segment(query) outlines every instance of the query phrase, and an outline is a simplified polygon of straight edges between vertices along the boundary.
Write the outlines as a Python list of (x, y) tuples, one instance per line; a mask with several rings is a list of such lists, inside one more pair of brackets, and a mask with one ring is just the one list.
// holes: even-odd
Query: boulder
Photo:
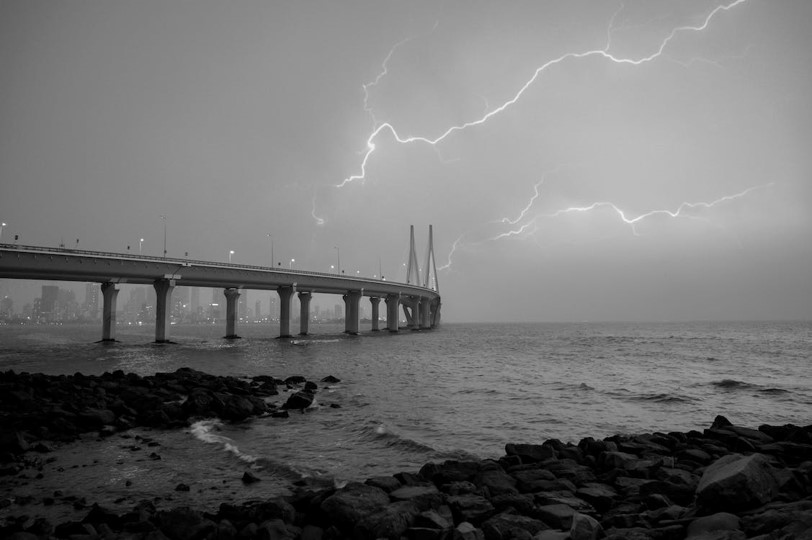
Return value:
[(484, 540), (484, 535), (482, 530), (477, 528), (472, 524), (468, 522), (462, 522), (454, 529), (453, 536), (453, 540)]
[(492, 469), (483, 471), (479, 473), (474, 477), (473, 481), (478, 487), (487, 489), (490, 495), (507, 494), (514, 494), (518, 492), (515, 486), (517, 482), (515, 478), (507, 474), (501, 469)]
[(552, 504), (550, 505), (542, 505), (537, 508), (538, 515), (544, 522), (555, 528), (562, 529), (569, 529), (572, 525), (573, 517), (577, 512), (570, 506), (563, 504)]
[(213, 522), (205, 518), (201, 512), (185, 507), (179, 507), (168, 511), (158, 512), (156, 519), (162, 532), (172, 540), (190, 540), (207, 537), (212, 534), (217, 530), (217, 525)]
[(360, 540), (373, 540), (381, 538), (399, 539), (410, 526), (419, 512), (417, 506), (410, 501), (393, 503), (369, 514), (360, 519), (354, 528), (354, 537)]
[(570, 540), (596, 540), (604, 537), (604, 532), (602, 527), (598, 521), (590, 516), (579, 513), (573, 515), (570, 531)]
[(553, 473), (545, 469), (536, 468), (532, 469), (519, 470), (511, 472), (511, 476), (515, 479), (518, 491), (522, 493), (531, 493), (546, 490), (550, 487), (550, 482), (555, 481), (556, 477)]
[(321, 510), (330, 520), (333, 524), (346, 531), (351, 531), (355, 525), (363, 518), (387, 506), (390, 501), (388, 494), (380, 488), (353, 482), (326, 498), (321, 504)]
[(488, 500), (483, 497), (472, 494), (467, 494), (463, 495), (453, 496), (448, 497), (448, 503), (452, 510), (456, 522), (469, 522), (475, 524), (481, 523), (495, 513), (495, 508)]
[(735, 515), (729, 513), (722, 512), (701, 517), (694, 520), (689, 524), (686, 530), (686, 538), (690, 540), (699, 540), (711, 538), (716, 538), (709, 533), (717, 533), (721, 531), (739, 531), (742, 536), (745, 535), (741, 531), (739, 518)]
[(320, 382), (321, 382), (329, 384), (333, 384), (341, 382), (341, 379), (331, 375), (329, 375), (323, 378), (322, 378)]
[(520, 444), (508, 443), (505, 447), (505, 451), (506, 455), (511, 456), (515, 455), (520, 457), (523, 463), (528, 463), (539, 462), (556, 457), (554, 449), (549, 445), (525, 444)]
[(773, 499), (778, 492), (778, 482), (774, 471), (764, 456), (760, 454), (745, 456), (731, 454), (719, 459), (705, 469), (696, 491), (697, 505), (706, 510), (735, 511), (763, 505)]
[(539, 520), (528, 517), (515, 514), (502, 513), (492, 517), (483, 523), (481, 527), (486, 540), (499, 540), (520, 539), (525, 538), (529, 539), (539, 532), (550, 528), (545, 523)]
[(304, 409), (310, 407), (314, 400), (314, 395), (311, 393), (303, 391), (299, 391), (290, 395), (283, 407), (285, 409)]
[(442, 496), (436, 487), (432, 485), (426, 486), (403, 486), (393, 491), (389, 494), (390, 498), (393, 502), (412, 502), (421, 512), (429, 509), (439, 507), (442, 502)]
[(378, 477), (373, 477), (366, 480), (365, 484), (380, 488), (386, 492), (389, 493), (398, 489), (401, 487), (401, 483), (397, 479), (392, 476), (376, 476)]

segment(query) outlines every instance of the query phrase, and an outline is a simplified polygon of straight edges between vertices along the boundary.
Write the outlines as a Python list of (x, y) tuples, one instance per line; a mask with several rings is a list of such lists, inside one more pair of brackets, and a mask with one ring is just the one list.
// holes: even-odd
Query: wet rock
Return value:
[(773, 499), (778, 491), (778, 483), (774, 471), (764, 456), (759, 453), (748, 456), (729, 455), (721, 458), (706, 468), (696, 489), (697, 504), (704, 509), (711, 510), (736, 511), (762, 505)]
[(390, 501), (388, 494), (382, 490), (376, 487), (358, 483), (351, 483), (326, 498), (321, 504), (321, 510), (332, 522), (341, 529), (349, 532), (364, 517), (388, 505)]
[(519, 493), (515, 486), (517, 482), (515, 478), (509, 475), (500, 468), (496, 469), (486, 470), (479, 473), (474, 477), (473, 483), (481, 488), (487, 489), (490, 495)]
[(252, 484), (261, 481), (261, 479), (251, 471), (245, 471), (241, 479), (243, 483), (248, 484)]
[(156, 518), (160, 529), (165, 535), (174, 540), (191, 540), (203, 538), (213, 533), (217, 530), (217, 525), (209, 519), (206, 519), (202, 513), (187, 507), (174, 508), (174, 509), (157, 513)]
[(468, 522), (463, 522), (458, 524), (453, 533), (453, 540), (484, 540), (484, 534), (482, 530), (477, 528), (472, 524)]
[(399, 480), (392, 476), (377, 476), (379, 477), (368, 478), (364, 483), (372, 486), (377, 487), (388, 493), (396, 490), (402, 486)]
[(187, 486), (189, 485), (183, 483), (179, 483), (175, 488), (175, 491), (183, 492), (187, 492), (190, 491), (190, 486)]
[(551, 486), (550, 482), (555, 481), (556, 477), (553, 473), (545, 469), (538, 468), (513, 471), (510, 473), (516, 481), (516, 487), (520, 493), (531, 493), (539, 491), (548, 490)]
[(506, 455), (511, 456), (517, 456), (522, 459), (522, 463), (528, 463), (539, 462), (556, 457), (555, 452), (552, 447), (548, 445), (526, 444), (521, 444), (507, 443), (505, 449)]
[(361, 518), (354, 528), (354, 536), (359, 539), (373, 540), (379, 538), (390, 538), (397, 539), (401, 537), (409, 527), (419, 512), (417, 506), (409, 501), (392, 503)]
[(542, 520), (553, 528), (564, 529), (569, 529), (572, 525), (573, 517), (577, 512), (570, 506), (563, 504), (552, 504), (550, 505), (542, 505), (537, 508), (538, 515)]
[(481, 496), (472, 494), (466, 494), (464, 495), (452, 496), (448, 497), (447, 501), (453, 513), (456, 522), (469, 522), (474, 524), (478, 524), (487, 519), (495, 513), (495, 508), (487, 499)]
[(579, 513), (573, 515), (570, 531), (570, 540), (594, 540), (604, 537), (604, 532), (602, 527), (598, 521), (590, 516)]
[(303, 391), (299, 391), (290, 395), (283, 407), (285, 409), (305, 409), (311, 406), (314, 400), (313, 394)]
[(341, 382), (341, 379), (331, 375), (325, 376), (327, 377), (322, 378), (320, 382), (326, 383), (329, 384), (335, 384)]
[(318, 390), (318, 385), (315, 383), (311, 381), (307, 381), (304, 385), (304, 390), (309, 392), (314, 393)]
[(498, 540), (519, 539), (524, 538), (529, 539), (539, 532), (543, 530), (549, 529), (548, 525), (539, 520), (524, 516), (515, 514), (503, 513), (492, 517), (485, 521), (481, 527), (486, 540)]
[(293, 375), (295, 376), (290, 376), (284, 379), (284, 383), (288, 386), (292, 386), (304, 384), (306, 381), (306, 377), (299, 375)]
[(724, 531), (737, 531), (743, 538), (745, 536), (740, 527), (740, 519), (735, 515), (728, 513), (723, 512), (701, 517), (692, 521), (686, 528), (686, 539), (699, 540), (703, 539), (716, 538), (717, 535), (711, 533), (718, 533)]
[(442, 502), (442, 498), (441, 494), (436, 487), (432, 485), (426, 486), (408, 486), (400, 487), (389, 494), (390, 498), (393, 502), (411, 502), (421, 511), (439, 507)]

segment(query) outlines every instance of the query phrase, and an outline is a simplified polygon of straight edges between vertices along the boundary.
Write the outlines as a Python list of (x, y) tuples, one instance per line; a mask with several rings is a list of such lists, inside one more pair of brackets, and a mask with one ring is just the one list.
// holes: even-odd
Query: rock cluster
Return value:
[(672, 539), (715, 540), (812, 538), (812, 426), (762, 426), (755, 430), (734, 425), (719, 416), (710, 428), (702, 432), (617, 435), (599, 441), (589, 437), (575, 444), (549, 440), (541, 444), (507, 444), (506, 455), (497, 460), (455, 461), (425, 464), (418, 473), (400, 473), (335, 488), (301, 482), (292, 496), (238, 505), (223, 503), (215, 514), (184, 507), (161, 511), (145, 501), (123, 516), (95, 505), (82, 521), (53, 526), (45, 521), (10, 523), (0, 533), (18, 540), (41, 538), (140, 538), (154, 540), (230, 539), (328, 540), (346, 538), (369, 540), (380, 538), (419, 540), (511, 540)]
[[(267, 376), (257, 376), (247, 379), (211, 375), (187, 368), (181, 368), (174, 372), (145, 376), (117, 371), (99, 376), (88, 376), (81, 374), (54, 376), (7, 371), (0, 373), (0, 463), (13, 461), (13, 457), (37, 445), (37, 441), (69, 442), (76, 439), (80, 434), (89, 432), (112, 433), (139, 426), (162, 428), (186, 427), (192, 419), (214, 417), (233, 422), (261, 415), (285, 416), (287, 409), (302, 409), (312, 405), (318, 385), (298, 375), (282, 380)], [(268, 400), (278, 394), (280, 388), (298, 390), (280, 408)]]

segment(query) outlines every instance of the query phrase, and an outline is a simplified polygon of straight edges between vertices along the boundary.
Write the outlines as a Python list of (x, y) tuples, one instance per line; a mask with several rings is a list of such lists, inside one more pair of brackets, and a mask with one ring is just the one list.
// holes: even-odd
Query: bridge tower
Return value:
[[(410, 228), (410, 246), (406, 280), (407, 284), (416, 284), (439, 292), (438, 279), (433, 244), (433, 226), (429, 224), (429, 232), (424, 269), (424, 281), (421, 282), (420, 273), (415, 246), (414, 228), (413, 224)], [(439, 298), (431, 302), (428, 298), (413, 296), (402, 302), (403, 310), (408, 326), (414, 330), (430, 328), (439, 324), (439, 311), (440, 305)]]

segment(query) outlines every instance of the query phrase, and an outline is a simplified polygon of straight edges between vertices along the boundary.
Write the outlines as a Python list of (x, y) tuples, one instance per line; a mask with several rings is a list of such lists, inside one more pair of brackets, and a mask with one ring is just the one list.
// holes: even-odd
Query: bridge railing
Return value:
[[(344, 279), (350, 281), (367, 281), (371, 279), (358, 276), (295, 269), (287, 269), (283, 267), (276, 267), (198, 260), (184, 258), (160, 257), (138, 254), (93, 251), (61, 247), (34, 246), (0, 243), (0, 249), (6, 249), (25, 252), (80, 255), (103, 258), (127, 259), (176, 264), (183, 266), (199, 265), (204, 266), (212, 266), (268, 272), (268, 271), (292, 274), (297, 274)], [(379, 279), (383, 282), (406, 285), (431, 291), (434, 290), (419, 285), (396, 282)]]

